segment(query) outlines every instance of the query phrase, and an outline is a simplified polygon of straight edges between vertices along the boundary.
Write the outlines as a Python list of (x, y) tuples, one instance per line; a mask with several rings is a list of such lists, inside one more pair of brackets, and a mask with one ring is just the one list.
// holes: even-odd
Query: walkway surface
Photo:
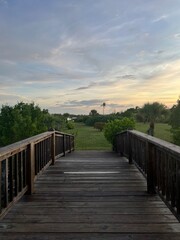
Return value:
[(144, 178), (134, 165), (129, 165), (125, 158), (121, 158), (114, 153), (97, 151), (79, 151), (68, 155), (57, 160), (55, 165), (50, 167), (40, 176), (36, 182), (36, 192), (31, 196), (24, 196), (9, 212), (0, 223), (0, 240), (16, 240), (23, 239), (40, 240), (55, 240), (60, 239), (83, 240), (95, 240), (99, 239), (106, 240), (161, 240), (180, 240), (180, 224), (157, 195), (151, 196), (146, 193), (146, 182)]

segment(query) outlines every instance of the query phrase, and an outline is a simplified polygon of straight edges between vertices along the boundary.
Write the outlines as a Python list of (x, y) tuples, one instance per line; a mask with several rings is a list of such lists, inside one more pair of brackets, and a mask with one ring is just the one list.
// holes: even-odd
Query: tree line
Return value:
[(92, 109), (89, 114), (89, 116), (79, 116), (77, 120), (77, 121), (84, 122), (86, 125), (91, 126), (95, 126), (96, 129), (99, 125), (100, 126), (100, 130), (102, 130), (102, 126), (106, 125), (102, 123), (105, 123), (110, 122), (115, 120), (118, 119), (128, 118), (133, 119), (137, 122), (149, 123), (149, 129), (147, 129), (147, 133), (153, 136), (154, 134), (155, 123), (166, 123), (171, 125), (172, 127), (173, 140), (175, 144), (180, 145), (180, 99), (178, 99), (176, 104), (171, 108), (167, 108), (167, 106), (161, 103), (157, 102), (150, 103), (146, 103), (141, 107), (130, 108), (122, 112), (113, 113), (111, 114), (102, 115), (98, 113), (95, 109)]
[(59, 114), (50, 114), (47, 109), (42, 109), (38, 106), (31, 102), (30, 104), (21, 102), (13, 106), (3, 105), (1, 109), (0, 116), (0, 147), (19, 141), (35, 135), (46, 131), (51, 129), (62, 130), (66, 125), (66, 117)]
[(7, 145), (43, 132), (51, 129), (55, 129), (61, 131), (73, 128), (73, 123), (66, 120), (73, 117), (74, 117), (75, 121), (85, 123), (86, 125), (93, 126), (102, 130), (105, 124), (105, 123), (113, 121), (116, 119), (120, 120), (124, 118), (128, 118), (133, 119), (138, 122), (142, 122), (146, 123), (149, 122), (149, 134), (153, 135), (154, 127), (155, 123), (157, 122), (170, 124), (172, 127), (172, 131), (174, 143), (180, 145), (180, 99), (178, 99), (176, 104), (172, 108), (168, 109), (165, 105), (157, 102), (151, 103), (146, 103), (141, 107), (130, 108), (124, 111), (110, 114), (99, 114), (94, 108), (90, 111), (89, 115), (72, 115), (68, 113), (60, 114), (50, 114), (47, 109), (42, 109), (37, 105), (33, 103), (28, 104), (22, 102), (18, 103), (14, 106), (3, 105), (1, 109), (0, 116), (0, 147)]

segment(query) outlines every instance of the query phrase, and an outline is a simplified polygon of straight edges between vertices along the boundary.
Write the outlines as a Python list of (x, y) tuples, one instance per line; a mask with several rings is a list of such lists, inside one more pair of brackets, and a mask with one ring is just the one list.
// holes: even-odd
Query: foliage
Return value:
[(126, 118), (120, 119), (116, 119), (107, 123), (105, 126), (104, 130), (104, 134), (107, 140), (112, 144), (114, 143), (114, 139), (116, 134), (123, 131), (130, 129), (133, 129), (135, 127), (135, 123), (134, 119), (128, 118), (124, 117)]
[(173, 141), (175, 144), (180, 146), (180, 127), (179, 127), (175, 129), (172, 129), (173, 139)]
[(171, 112), (170, 123), (172, 127), (172, 128), (176, 128), (180, 127), (180, 99), (178, 99), (177, 104), (172, 107)]
[(137, 113), (138, 113), (138, 107), (134, 108), (130, 108), (121, 113), (121, 115), (122, 117), (135, 118)]
[(143, 116), (144, 122), (149, 122), (153, 121), (154, 122), (159, 118), (160, 118), (161, 115), (165, 115), (167, 110), (166, 106), (160, 103), (156, 102), (152, 103), (145, 103), (143, 107), (140, 110), (141, 115)]
[(66, 128), (66, 119), (63, 115), (59, 114), (53, 114), (49, 115), (49, 116), (52, 121), (52, 124), (51, 124), (54, 129), (60, 131), (61, 131)]
[(102, 131), (105, 125), (105, 123), (103, 122), (97, 122), (94, 124), (94, 128), (99, 130)]
[(171, 114), (170, 123), (172, 127), (172, 131), (174, 143), (178, 145), (180, 145), (180, 99), (178, 99), (177, 104), (178, 105), (174, 105), (171, 110)]
[(84, 123), (88, 126), (95, 126), (93, 125), (97, 122), (102, 122), (107, 123), (109, 121), (113, 120), (117, 118), (117, 116), (113, 114), (108, 114), (110, 115), (100, 115), (92, 116), (88, 116), (88, 118), (86, 118)]
[(90, 116), (85, 120), (85, 124), (88, 126), (95, 126), (93, 125), (97, 122), (106, 122), (107, 120), (105, 116), (101, 115), (98, 115), (94, 116)]
[(96, 111), (98, 110), (92, 109), (89, 114), (91, 116), (95, 116), (100, 114)]
[(149, 130), (148, 128), (147, 133), (153, 136), (154, 136), (154, 125), (157, 120), (158, 119), (162, 118), (162, 116), (166, 115), (167, 110), (166, 106), (160, 103), (156, 102), (152, 103), (145, 103), (143, 107), (139, 110), (139, 114), (138, 118), (140, 119), (140, 114), (143, 119), (144, 122), (149, 122)]
[(67, 128), (70, 129), (74, 129), (74, 125), (73, 121), (68, 121), (66, 125)]
[(89, 117), (90, 116), (84, 115), (78, 115), (75, 121), (75, 122), (80, 123), (85, 123)]
[(21, 102), (12, 107), (7, 105), (3, 105), (1, 110), (0, 119), (0, 146), (4, 146), (11, 143), (15, 142), (46, 131), (50, 128), (53, 128), (53, 119), (46, 109), (42, 110), (37, 106), (33, 103), (28, 104), (26, 103)]

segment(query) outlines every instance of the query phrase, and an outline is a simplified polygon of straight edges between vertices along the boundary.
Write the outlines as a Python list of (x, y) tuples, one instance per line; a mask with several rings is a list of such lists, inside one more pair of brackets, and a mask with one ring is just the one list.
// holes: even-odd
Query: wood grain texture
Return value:
[(180, 225), (178, 221), (157, 195), (148, 195), (146, 191), (146, 181), (137, 168), (133, 165), (129, 165), (126, 159), (109, 152), (84, 151), (80, 152), (74, 152), (56, 160), (55, 165), (51, 166), (41, 175), (37, 178), (35, 186), (35, 193), (32, 195), (27, 195), (22, 198), (0, 222), (0, 239), (12, 240), (23, 239), (33, 240), (40, 239), (62, 239), (82, 240), (80, 239), (95, 240), (160, 240), (176, 240), (180, 239)]

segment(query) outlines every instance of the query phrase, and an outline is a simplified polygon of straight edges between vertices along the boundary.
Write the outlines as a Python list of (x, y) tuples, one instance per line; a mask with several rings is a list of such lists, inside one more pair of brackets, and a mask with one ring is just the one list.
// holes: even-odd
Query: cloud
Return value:
[(135, 75), (129, 74), (125, 75), (123, 75), (116, 78), (120, 79), (118, 78), (127, 79), (133, 79), (131, 80), (136, 79)]
[(120, 104), (108, 103), (106, 106), (110, 108), (111, 108), (115, 109), (113, 108), (120, 109), (125, 109), (130, 108), (135, 106), (132, 104)]
[(7, 0), (0, 0), (0, 5), (4, 5), (7, 6), (8, 2)]
[(82, 101), (75, 100), (69, 101), (64, 103), (64, 106), (69, 106), (73, 107), (74, 105), (74, 107), (89, 106), (100, 106), (102, 103), (108, 101), (104, 99), (91, 99), (89, 100), (80, 100)]
[(87, 86), (81, 87), (80, 87), (73, 90), (77, 90), (77, 91), (81, 90), (85, 90), (91, 88), (92, 85)]
[(163, 15), (153, 20), (152, 22), (155, 23), (159, 22), (168, 18), (168, 15)]
[[(167, 0), (160, 4), (161, 1), (148, 1), (138, 0), (132, 1), (104, 0), (94, 1), (89, 9), (90, 0), (73, 2), (60, 1), (46, 1), (46, 5), (38, 1), (35, 5), (26, 1), (20, 1), (16, 4), (11, 4), (11, 10), (0, 7), (0, 27), (1, 31), (0, 52), (0, 90), (14, 96), (14, 100), (22, 96), (38, 101), (44, 107), (60, 111), (69, 109), (87, 113), (92, 106), (100, 107), (102, 101), (107, 101), (107, 108), (109, 112), (116, 107), (118, 111), (132, 103), (141, 103), (145, 100), (156, 98), (159, 90), (162, 99), (166, 93), (169, 97), (168, 83), (172, 93), (176, 95), (179, 84), (178, 71), (179, 65), (178, 60), (180, 56), (178, 40), (180, 36), (178, 23), (179, 15), (179, 4), (177, 0), (173, 4)], [(11, 98), (7, 95), (1, 98), (1, 102)], [(0, 0), (1, 7), (9, 1)], [(154, 24), (148, 19), (154, 19), (153, 22), (158, 24)], [(159, 89), (153, 88), (157, 85)], [(175, 64), (174, 69), (171, 64)]]
[(174, 35), (175, 38), (180, 38), (180, 33), (177, 33), (175, 34)]
[(21, 95), (17, 95), (12, 93), (13, 94), (5, 93), (0, 92), (0, 102), (5, 105), (7, 104), (8, 105), (15, 105), (13, 104), (21, 101), (29, 102), (29, 99)]

